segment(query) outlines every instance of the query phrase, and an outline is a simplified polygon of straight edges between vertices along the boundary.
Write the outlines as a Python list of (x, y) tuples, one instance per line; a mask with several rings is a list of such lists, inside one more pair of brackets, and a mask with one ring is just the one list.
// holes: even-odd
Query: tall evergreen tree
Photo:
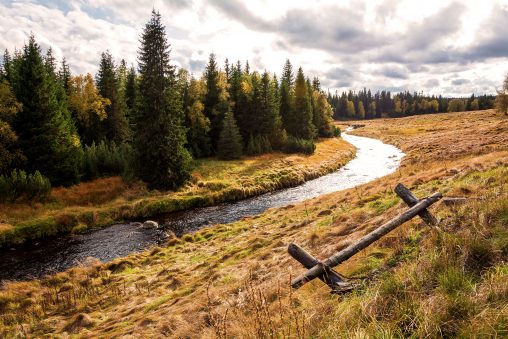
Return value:
[(280, 89), (280, 113), (285, 129), (288, 130), (287, 126), (291, 124), (291, 120), (293, 97), (293, 93), (294, 77), (291, 62), (287, 59), (283, 69), (281, 80)]
[(295, 137), (310, 140), (314, 138), (316, 133), (315, 128), (312, 122), (312, 111), (311, 102), (308, 93), (307, 85), (302, 68), (300, 67), (298, 71), (295, 84), (293, 109), (288, 120), (288, 124), (286, 126), (287, 132)]
[(110, 100), (111, 104), (106, 109), (107, 117), (104, 121), (103, 128), (103, 138), (114, 142), (118, 145), (128, 140), (130, 133), (129, 127), (126, 115), (127, 106), (120, 90), (120, 80), (116, 71), (112, 55), (107, 51), (102, 54), (98, 73), (96, 77), (97, 87), (101, 96)]
[(203, 103), (204, 105), (204, 113), (211, 123), (210, 135), (214, 151), (217, 149), (217, 143), (222, 126), (223, 114), (225, 113), (220, 111), (219, 106), (219, 97), (220, 91), (218, 83), (219, 79), (219, 70), (215, 59), (215, 55), (212, 53), (209, 58), (209, 61), (204, 72), (204, 77), (206, 84), (206, 92)]
[(8, 50), (6, 49), (4, 53), (3, 60), (3, 72), (5, 80), (12, 84), (13, 81), (12, 76), (13, 68), (12, 59)]
[(14, 125), (19, 138), (19, 145), (27, 159), (26, 169), (29, 173), (38, 170), (55, 184), (69, 185), (77, 182), (80, 164), (80, 144), (79, 137), (73, 133), (73, 125), (66, 107), (58, 100), (57, 95), (58, 85), (52, 75), (48, 73), (48, 69), (44, 64), (40, 49), (32, 35), (25, 47), (19, 61), (14, 89), (17, 98), (22, 105), (22, 110), (17, 114)]
[(261, 78), (260, 103), (260, 133), (268, 138), (272, 148), (277, 149), (281, 147), (282, 139), (282, 123), (279, 111), (277, 96), (277, 91), (278, 91), (276, 78), (270, 79), (269, 74), (265, 71)]
[(138, 88), (137, 77), (136, 72), (133, 66), (129, 70), (127, 76), (125, 87), (125, 101), (127, 108), (127, 119), (132, 130), (134, 128), (134, 117), (138, 95)]
[(191, 157), (185, 146), (185, 130), (182, 124), (183, 113), (181, 100), (175, 84), (175, 70), (170, 64), (169, 44), (166, 37), (165, 28), (162, 24), (160, 14), (153, 10), (151, 19), (145, 26), (142, 36), (140, 50), (138, 55), (140, 80), (139, 85), (139, 97), (136, 115), (136, 131), (134, 141), (137, 177), (148, 183), (149, 188), (168, 189), (173, 189), (183, 184), (190, 176)]
[(58, 74), (59, 79), (63, 86), (68, 96), (69, 93), (69, 81), (71, 77), (71, 74), (70, 69), (65, 57), (64, 56), (61, 63), (61, 67)]
[(243, 142), (240, 133), (233, 115), (231, 111), (227, 111), (224, 118), (223, 124), (218, 143), (218, 147), (217, 154), (220, 159), (227, 160), (237, 159), (241, 157), (242, 153), (242, 148)]

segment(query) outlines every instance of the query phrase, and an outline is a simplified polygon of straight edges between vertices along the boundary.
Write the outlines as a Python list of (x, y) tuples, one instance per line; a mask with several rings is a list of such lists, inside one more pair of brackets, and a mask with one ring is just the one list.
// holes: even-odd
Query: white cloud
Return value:
[(271, 1), (267, 0), (209, 0), (72, 0), (65, 2), (58, 0), (0, 1), (0, 49), (21, 49), (31, 31), (44, 48), (52, 46), (57, 57), (65, 55), (75, 73), (96, 72), (101, 51), (108, 49), (118, 59), (125, 58), (128, 63), (135, 63), (140, 34), (153, 6), (161, 12), (172, 48), (173, 63), (199, 74), (210, 53), (214, 52), (221, 64), (226, 57), (232, 62), (249, 60), (252, 68), (279, 73), (286, 58), (290, 58), (295, 67), (302, 66), (310, 76), (320, 76), (322, 85), (332, 90), (359, 89), (365, 87), (375, 89), (396, 88), (429, 92), (433, 94), (468, 95), (472, 93), (492, 93), (508, 69), (508, 53), (507, 40), (508, 0), (484, 2), (468, 1), (452, 2), (448, 1), (378, 0), (361, 2), (322, 0), (311, 2), (304, 0)]

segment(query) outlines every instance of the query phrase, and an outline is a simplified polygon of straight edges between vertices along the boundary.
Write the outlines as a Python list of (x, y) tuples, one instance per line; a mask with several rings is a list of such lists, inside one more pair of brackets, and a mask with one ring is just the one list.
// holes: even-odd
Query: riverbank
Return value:
[[(81, 336), (190, 337), (247, 337), (251, 336), (326, 337), (382, 336), (389, 337), (493, 337), (506, 335), (508, 320), (508, 266), (508, 141), (508, 120), (500, 114), (485, 112), (445, 114), (365, 122), (366, 126), (354, 133), (376, 133), (381, 129), (407, 153), (400, 169), (395, 173), (356, 188), (326, 195), (300, 204), (269, 210), (261, 215), (230, 224), (206, 228), (180, 239), (172, 239), (165, 245), (102, 265), (91, 261), (80, 267), (41, 280), (6, 284), (0, 292), (0, 336), (55, 336), (68, 334)], [(329, 294), (329, 289), (319, 281), (313, 281), (297, 291), (288, 289), (289, 279), (305, 270), (287, 254), (287, 244), (296, 242), (320, 259), (329, 256), (404, 209), (404, 205), (392, 191), (397, 182), (403, 182), (420, 198), (438, 190), (449, 196), (463, 196), (472, 198), (469, 203), (450, 207), (440, 204), (432, 208), (443, 232), (433, 231), (416, 218), (336, 269), (349, 277), (369, 277), (357, 292), (341, 297)]]
[(198, 161), (191, 182), (176, 192), (162, 192), (148, 191), (141, 183), (127, 184), (119, 178), (100, 179), (90, 183), (84, 183), (67, 189), (63, 188), (53, 189), (50, 201), (45, 203), (23, 204), (0, 204), (0, 248), (22, 243), (28, 240), (35, 240), (59, 234), (82, 232), (92, 228), (103, 227), (125, 220), (144, 219), (160, 214), (244, 199), (283, 188), (295, 186), (307, 181), (337, 170), (355, 156), (355, 148), (340, 138), (319, 140), (314, 155), (290, 155), (279, 153), (267, 154), (235, 161), (223, 161), (208, 159)]

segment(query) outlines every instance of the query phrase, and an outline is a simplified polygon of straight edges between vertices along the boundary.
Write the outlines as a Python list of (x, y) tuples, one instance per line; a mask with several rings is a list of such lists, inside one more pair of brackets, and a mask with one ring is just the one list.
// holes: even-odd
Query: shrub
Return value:
[(247, 145), (246, 152), (249, 155), (256, 155), (271, 152), (273, 151), (271, 144), (269, 140), (266, 136), (260, 135), (258, 135), (254, 137), (251, 135), (249, 139), (249, 141)]
[(286, 153), (296, 153), (313, 154), (315, 150), (316, 147), (313, 141), (304, 139), (296, 138), (292, 136), (288, 136), (287, 140), (282, 150)]
[(115, 143), (108, 144), (102, 140), (97, 146), (94, 142), (91, 146), (85, 146), (83, 160), (83, 165), (84, 179), (89, 180), (101, 177), (120, 175), (124, 177), (129, 177), (132, 173), (132, 149), (127, 143), (117, 147)]
[(51, 185), (49, 179), (45, 177), (38, 171), (33, 174), (29, 174), (27, 175), (25, 171), (16, 169), (12, 171), (10, 176), (0, 175), (0, 201), (5, 202), (12, 202), (20, 200), (42, 200), (47, 197), (51, 189)]

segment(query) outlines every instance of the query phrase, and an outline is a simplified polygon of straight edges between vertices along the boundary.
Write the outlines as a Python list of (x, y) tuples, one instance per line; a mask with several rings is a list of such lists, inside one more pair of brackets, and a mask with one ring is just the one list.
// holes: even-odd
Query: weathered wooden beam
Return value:
[(459, 205), (463, 204), (475, 198), (459, 197), (446, 197), (444, 198), (443, 199), (443, 203), (448, 206), (452, 206)]
[[(413, 193), (400, 182), (395, 188), (395, 192), (409, 207), (413, 207), (415, 205), (420, 201), (417, 197), (412, 194)], [(429, 225), (436, 225), (437, 221), (435, 217), (426, 209), (425, 209), (418, 214), (423, 221)]]
[(291, 283), (293, 288), (298, 288), (302, 286), (307, 282), (312, 280), (321, 275), (328, 269), (336, 266), (351, 257), (377, 240), (402, 224), (408, 221), (433, 204), (442, 198), (442, 194), (438, 192), (427, 198), (423, 199), (403, 213), (363, 237), (358, 241), (332, 256), (324, 261), (319, 263), (300, 276), (294, 279)]
[[(302, 264), (305, 268), (310, 269), (320, 263), (318, 260), (295, 243), (290, 243), (288, 246), (288, 253), (295, 259)], [(328, 269), (322, 274), (317, 277), (324, 282), (334, 290), (345, 283), (341, 277), (332, 269)]]

